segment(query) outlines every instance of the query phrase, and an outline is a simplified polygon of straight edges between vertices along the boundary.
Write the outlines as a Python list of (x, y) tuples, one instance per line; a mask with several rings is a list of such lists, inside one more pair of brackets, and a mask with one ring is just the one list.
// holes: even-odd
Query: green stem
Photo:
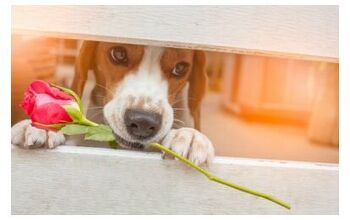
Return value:
[(84, 116), (79, 120), (79, 121), (78, 123), (82, 125), (92, 126), (94, 127), (98, 126), (98, 124), (89, 120)]
[(291, 209), (290, 205), (287, 203), (277, 198), (270, 195), (259, 192), (230, 182), (224, 180), (215, 176), (207, 171), (196, 165), (187, 159), (173, 151), (157, 143), (151, 143), (150, 146), (158, 149), (175, 157), (187, 165), (196, 170), (204, 175), (210, 180), (230, 187), (250, 194), (269, 200), (285, 208), (290, 209)]

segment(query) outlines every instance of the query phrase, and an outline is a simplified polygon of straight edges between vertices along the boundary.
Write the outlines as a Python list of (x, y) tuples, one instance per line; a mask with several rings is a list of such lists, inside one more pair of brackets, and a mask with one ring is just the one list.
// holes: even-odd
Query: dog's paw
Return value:
[(47, 131), (42, 129), (37, 128), (32, 126), (30, 120), (24, 120), (14, 125), (11, 129), (11, 143), (20, 147), (28, 148), (29, 149), (33, 148), (37, 148), (45, 146), (49, 148), (54, 148), (60, 144), (64, 143), (65, 139), (64, 135), (60, 132)]
[(203, 134), (196, 130), (192, 128), (181, 128), (179, 129), (172, 129), (166, 136), (162, 141), (162, 145), (189, 159), (191, 161), (198, 165), (205, 163), (211, 163), (214, 157), (214, 149), (212, 144), (210, 140)]
[(59, 131), (57, 132), (52, 131), (48, 131), (47, 134), (48, 138), (47, 139), (47, 147), (51, 149), (55, 148), (56, 147), (61, 144), (65, 143), (65, 138), (64, 134)]

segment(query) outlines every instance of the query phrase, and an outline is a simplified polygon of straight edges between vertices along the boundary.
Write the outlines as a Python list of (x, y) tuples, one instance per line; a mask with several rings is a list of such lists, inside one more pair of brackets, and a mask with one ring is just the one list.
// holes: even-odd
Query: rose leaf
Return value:
[(69, 124), (67, 125), (66, 125), (62, 128), (60, 130), (63, 134), (70, 135), (74, 135), (85, 134), (89, 132), (89, 126), (74, 124)]
[(89, 133), (85, 135), (85, 140), (89, 140), (100, 141), (108, 142), (115, 141), (115, 139), (114, 135), (110, 132), (101, 132), (99, 133)]

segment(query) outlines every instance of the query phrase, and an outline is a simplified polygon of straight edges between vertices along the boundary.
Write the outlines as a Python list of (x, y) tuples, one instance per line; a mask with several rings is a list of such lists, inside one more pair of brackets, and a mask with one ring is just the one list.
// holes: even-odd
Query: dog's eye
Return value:
[(126, 64), (128, 62), (128, 58), (126, 49), (123, 47), (114, 47), (110, 49), (109, 54), (110, 57), (113, 63), (120, 64)]
[(180, 62), (176, 64), (174, 68), (173, 68), (171, 73), (176, 77), (180, 77), (184, 75), (187, 71), (189, 66), (189, 64), (185, 62)]

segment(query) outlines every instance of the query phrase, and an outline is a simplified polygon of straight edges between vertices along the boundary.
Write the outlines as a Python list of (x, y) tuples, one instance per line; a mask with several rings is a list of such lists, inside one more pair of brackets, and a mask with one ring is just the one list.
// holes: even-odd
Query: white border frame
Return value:
[[(331, 5), (335, 4), (340, 5), (340, 96), (340, 216), (284, 216), (283, 218), (291, 219), (292, 218), (314, 219), (315, 217), (318, 219), (348, 219), (350, 216), (350, 209), (347, 207), (350, 202), (349, 196), (350, 192), (350, 179), (348, 173), (350, 166), (350, 161), (347, 156), (350, 155), (350, 142), (348, 133), (350, 129), (350, 107), (349, 102), (350, 86), (348, 85), (350, 81), (350, 66), (349, 62), (344, 62), (350, 59), (349, 41), (350, 37), (349, 30), (350, 12), (350, 6), (346, 0), (340, 0), (336, 1), (328, 0), (320, 0), (316, 1), (310, 0), (288, 0), (284, 1), (278, 0), (269, 0), (263, 2), (259, 0), (241, 0), (239, 1), (232, 1), (231, 3), (248, 5), (255, 4), (316, 4)], [(23, 0), (21, 1), (1, 1), (0, 5), (2, 10), (0, 14), (0, 26), (2, 30), (0, 33), (1, 37), (0, 46), (1, 51), (5, 59), (0, 66), (1, 72), (1, 80), (0, 80), (2, 92), (0, 103), (5, 103), (5, 106), (10, 106), (10, 94), (11, 89), (10, 78), (10, 56), (11, 50), (10, 45), (11, 23), (10, 8), (11, 4), (30, 3)], [(0, 139), (1, 143), (0, 152), (0, 178), (2, 181), (0, 194), (2, 198), (0, 208), (2, 219), (6, 219), (10, 218), (11, 191), (10, 178), (11, 180), (10, 165), (10, 130), (9, 125), (1, 126)], [(10, 109), (5, 107), (0, 115), (0, 121), (6, 124), (10, 122)], [(59, 1), (54, 0), (52, 1), (31, 1), (31, 3), (38, 4), (70, 4), (73, 2), (66, 0)], [(116, 2), (111, 0), (104, 0), (96, 1), (86, 0), (83, 4), (115, 4)], [(194, 4), (194, 1), (178, 0), (180, 1), (167, 1), (168, 4)], [(280, 216), (259, 216), (259, 219), (280, 219)], [(26, 216), (30, 219), (47, 219), (48, 216)], [(145, 4), (145, 1), (137, 1), (129, 0), (127, 4)], [(95, 219), (95, 216), (74, 216), (75, 218), (88, 219)], [(53, 219), (71, 218), (73, 216), (49, 216)], [(256, 216), (237, 216), (234, 218), (243, 219), (251, 219)], [(99, 216), (98, 219), (114, 219), (114, 216)], [(214, 4), (227, 4), (226, 0), (217, 0)], [(196, 3), (207, 4), (213, 4), (209, 1), (195, 1)], [(201, 216), (191, 216), (191, 219), (195, 218), (199, 219), (210, 218)], [(151, 216), (152, 219), (164, 219), (164, 216)], [(218, 216), (223, 219), (232, 219), (232, 216)], [(164, 3), (159, 0), (151, 2), (154, 4)], [(178, 218), (177, 216), (168, 216), (167, 218), (171, 219)], [(121, 218), (134, 218), (134, 216), (124, 216)], [(20, 216), (14, 216), (15, 219), (24, 218)], [(120, 4), (125, 4), (125, 2), (118, 2)], [(212, 216), (212, 218), (217, 218), (217, 216)], [(75, 2), (78, 4), (83, 2)]]

